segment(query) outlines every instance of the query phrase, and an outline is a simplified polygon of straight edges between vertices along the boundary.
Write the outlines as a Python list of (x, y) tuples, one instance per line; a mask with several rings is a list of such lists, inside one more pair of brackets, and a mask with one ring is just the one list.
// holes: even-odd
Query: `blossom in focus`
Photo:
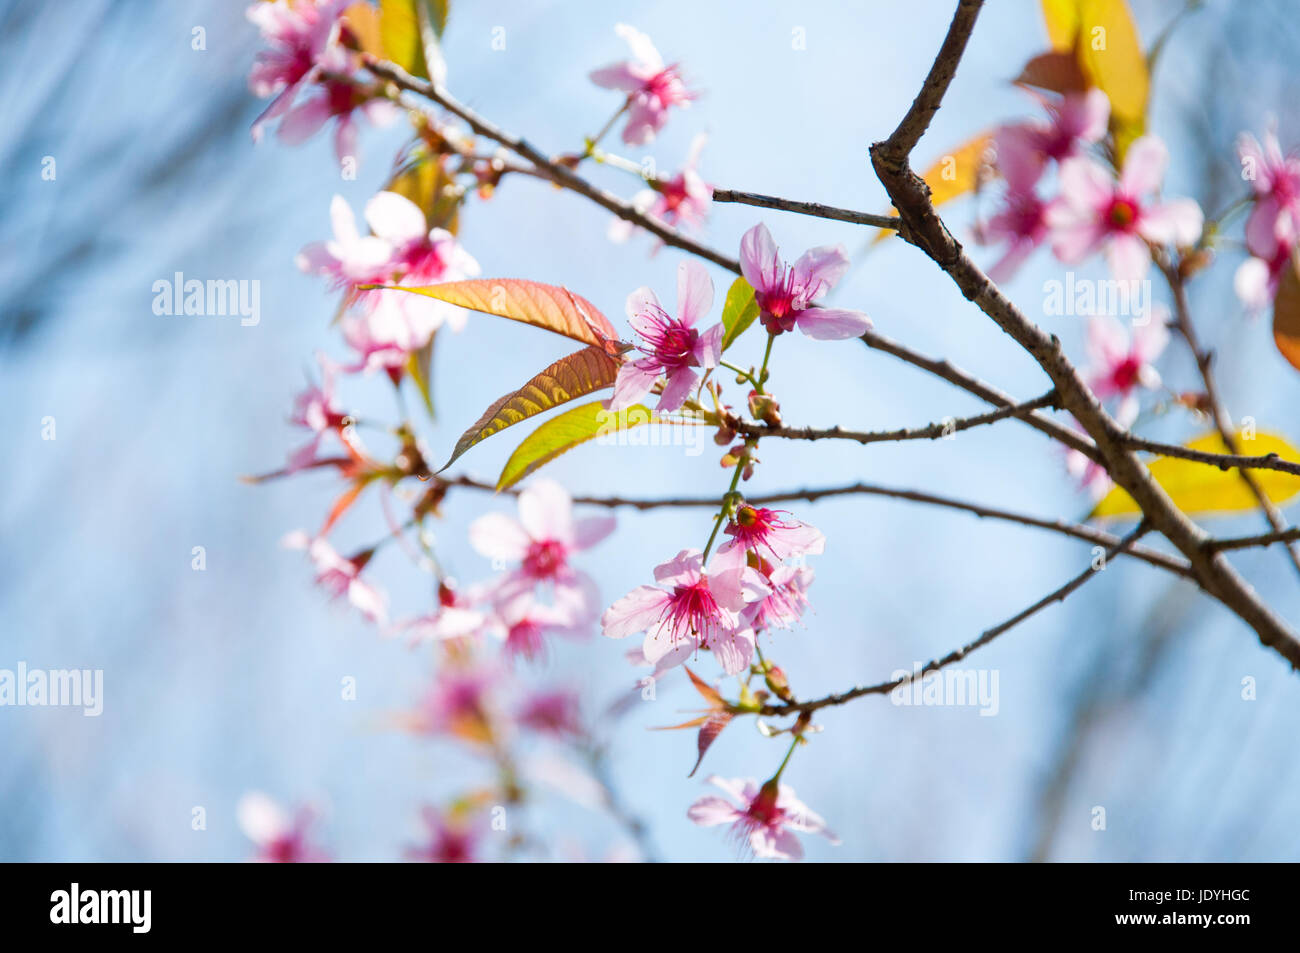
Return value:
[(348, 0), (276, 0), (252, 3), (246, 10), (246, 17), (258, 27), (269, 48), (258, 53), (249, 77), (250, 90), (259, 98), (276, 97), (254, 123), (252, 133), (255, 141), (261, 137), (265, 124), (288, 111), (301, 85), (315, 78), (321, 58), (339, 37), (339, 18)]
[(303, 807), (293, 818), (265, 793), (254, 791), (242, 796), (236, 808), (237, 821), (242, 831), (257, 847), (256, 860), (263, 862), (284, 863), (310, 863), (328, 861), (328, 855), (311, 845), (307, 838), (307, 831), (314, 817), (312, 810)]
[(718, 548), (719, 564), (732, 565), (743, 565), (747, 553), (751, 552), (779, 563), (789, 558), (824, 553), (825, 537), (819, 530), (789, 516), (787, 512), (740, 504), (723, 532), (731, 538)]
[(1153, 363), (1165, 349), (1169, 339), (1166, 309), (1160, 308), (1147, 316), (1145, 323), (1134, 325), (1131, 335), (1114, 316), (1101, 314), (1090, 317), (1087, 335), (1087, 347), (1090, 363), (1085, 373), (1090, 386), (1101, 400), (1117, 397), (1122, 401), (1116, 418), (1122, 426), (1128, 427), (1136, 420), (1138, 409), (1138, 392), (1140, 388), (1151, 390), (1161, 387), (1161, 378)]
[(1023, 190), (1012, 187), (1004, 191), (1002, 208), (987, 221), (977, 225), (976, 240), (983, 244), (1007, 243), (1007, 248), (1001, 259), (988, 269), (988, 275), (995, 283), (1009, 280), (1028, 256), (1048, 238), (1049, 230), (1046, 215), (1048, 206), (1032, 188)]
[(724, 779), (715, 775), (706, 780), (726, 792), (727, 798), (712, 795), (703, 797), (688, 809), (688, 818), (703, 827), (730, 823), (732, 835), (758, 858), (797, 860), (803, 858), (803, 847), (795, 833), (820, 833), (836, 846), (840, 841), (826, 826), (825, 821), (797, 799), (792, 788), (773, 780), (760, 786), (754, 779)]
[(1112, 274), (1119, 280), (1143, 279), (1150, 265), (1148, 244), (1185, 246), (1193, 244), (1202, 233), (1203, 215), (1195, 200), (1183, 199), (1159, 203), (1150, 198), (1159, 189), (1168, 161), (1168, 151), (1160, 139), (1148, 135), (1130, 145), (1117, 183), (1099, 163), (1084, 157), (1069, 158), (1060, 170), (1061, 197), (1050, 205), (1046, 212), (1055, 255), (1067, 264), (1076, 264), (1104, 245)]
[(1058, 100), (1038, 97), (1051, 118), (1046, 121), (1038, 120), (1001, 126), (995, 136), (998, 169), (1013, 191), (1022, 193), (1032, 190), (1049, 162), (1062, 162), (1079, 154), (1083, 147), (1100, 141), (1106, 134), (1110, 109), (1109, 100), (1104, 92), (1094, 88), (1082, 93), (1068, 93)]
[(767, 227), (760, 223), (743, 235), (740, 251), (740, 263), (744, 277), (755, 290), (763, 326), (773, 335), (797, 328), (808, 336), (820, 340), (835, 340), (861, 336), (873, 325), (863, 312), (815, 306), (814, 302), (830, 291), (845, 274), (849, 266), (849, 260), (842, 246), (821, 246), (808, 250), (791, 266), (786, 265)]
[(469, 529), (469, 543), (483, 556), (503, 564), (515, 564), (491, 590), (490, 597), (499, 603), (508, 603), (522, 594), (532, 593), (537, 586), (548, 586), (554, 591), (557, 604), (571, 611), (574, 623), (593, 618), (598, 607), (598, 595), (594, 580), (571, 564), (571, 556), (598, 544), (614, 530), (615, 518), (608, 515), (575, 519), (572, 513), (572, 500), (563, 487), (551, 480), (540, 479), (533, 482), (520, 493), (518, 504), (519, 519), (499, 513), (490, 513), (476, 519)]
[(387, 625), (387, 597), (382, 591), (361, 579), (361, 573), (373, 554), (373, 550), (366, 550), (350, 558), (341, 557), (324, 537), (310, 538), (304, 531), (295, 531), (286, 535), (281, 543), (285, 548), (306, 550), (317, 572), (316, 582), (335, 598), (344, 597), (369, 620), (381, 626)]
[(480, 831), (465, 819), (444, 814), (427, 805), (422, 811), (422, 819), (428, 832), (428, 841), (419, 847), (407, 850), (407, 855), (411, 860), (437, 863), (475, 863)]
[(759, 558), (759, 570), (771, 590), (767, 595), (749, 605), (742, 613), (742, 623), (758, 632), (776, 628), (789, 629), (800, 620), (809, 603), (807, 591), (813, 581), (814, 571), (807, 566), (787, 565), (774, 566)]
[(720, 359), (723, 330), (721, 322), (701, 333), (694, 325), (711, 309), (714, 292), (713, 283), (702, 265), (693, 260), (679, 264), (677, 293), (678, 317), (672, 317), (663, 309), (653, 291), (646, 286), (636, 290), (627, 299), (628, 322), (643, 342), (636, 347), (644, 357), (625, 361), (617, 376), (608, 409), (618, 411), (633, 405), (648, 393), (661, 374), (667, 378), (656, 409), (666, 412), (680, 408), (698, 381), (696, 367), (713, 368)]
[(627, 119), (621, 138), (627, 145), (643, 145), (652, 141), (667, 122), (669, 110), (674, 107), (686, 108), (695, 94), (687, 89), (675, 65), (667, 66), (648, 36), (625, 24), (618, 24), (615, 29), (617, 34), (628, 43), (632, 55), (630, 59), (593, 71), (589, 78), (598, 86), (627, 93)]
[(736, 674), (748, 667), (754, 650), (754, 632), (741, 623), (741, 613), (747, 605), (767, 595), (769, 589), (757, 572), (748, 567), (722, 570), (715, 565), (706, 572), (699, 550), (684, 550), (654, 570), (656, 586), (640, 586), (606, 610), (601, 621), (604, 636), (618, 638), (645, 631), (644, 658), (656, 667), (656, 674), (681, 663), (703, 648), (713, 652), (726, 674)]
[[(701, 134), (694, 139), (685, 165), (671, 178), (656, 178), (652, 187), (637, 193), (631, 200), (631, 205), (639, 211), (672, 227), (696, 231), (705, 223), (711, 203), (712, 189), (697, 173), (699, 157), (707, 137)], [(608, 239), (617, 242), (626, 241), (637, 228), (633, 223), (617, 217), (608, 228)]]

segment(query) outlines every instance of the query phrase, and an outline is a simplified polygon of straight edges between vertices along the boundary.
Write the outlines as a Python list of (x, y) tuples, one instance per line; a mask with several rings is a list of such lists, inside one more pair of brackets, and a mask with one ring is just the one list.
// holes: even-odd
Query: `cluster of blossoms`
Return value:
[[(271, 478), (320, 469), (335, 471), (345, 486), (318, 530), (289, 532), (282, 544), (307, 554), (321, 589), (347, 602), (382, 633), (434, 653), (437, 663), (426, 693), (394, 723), (415, 735), (448, 739), (485, 756), (498, 773), (497, 784), (421, 814), (428, 838), (405, 852), (409, 859), (455, 862), (479, 859), (486, 851), (485, 806), (520, 803), (532, 768), (516, 759), (518, 738), (559, 744), (589, 757), (596, 746), (575, 693), (561, 687), (527, 687), (518, 670), (547, 657), (554, 638), (580, 639), (600, 628), (609, 638), (645, 633), (635, 662), (653, 667), (654, 679), (699, 653), (713, 653), (724, 675), (762, 676), (769, 686), (780, 686), (779, 669), (755, 660), (759, 637), (802, 620), (814, 572), (803, 561), (824, 551), (823, 534), (787, 513), (746, 502), (735, 483), (754, 471), (756, 438), (730, 447), (722, 462), (737, 472), (705, 551), (687, 549), (654, 570), (655, 586), (642, 586), (608, 608), (575, 558), (614, 531), (612, 516), (575, 517), (571, 496), (555, 482), (537, 478), (519, 493), (517, 517), (491, 512), (471, 524), (468, 542), (493, 565), (494, 575), (462, 587), (443, 573), (424, 530), (452, 484), (431, 474), (424, 445), (406, 419), (392, 429), (364, 422), (398, 444), (392, 460), (368, 450), (337, 390), (342, 377), (383, 372), (399, 390), (413, 375), (437, 331), (463, 327), (467, 312), (429, 296), (396, 291), (473, 278), (481, 269), (449, 229), (471, 183), (485, 199), (510, 169), (499, 156), (483, 160), (466, 134), (429, 115), (412, 113), (417, 142), (386, 185), (366, 202), (360, 221), (342, 195), (329, 204), (333, 237), (303, 247), (296, 264), (342, 294), (340, 329), (348, 357), (317, 353), (318, 376), (295, 398), (290, 421), (308, 435)], [(390, 87), (368, 73), (359, 33), (348, 18), (365, 14), (343, 0), (277, 0), (252, 4), (247, 13), (267, 42), (249, 77), (253, 93), (272, 100), (252, 126), (255, 141), (276, 121), (281, 141), (299, 144), (332, 120), (336, 155), (346, 170), (356, 157), (357, 115), (381, 124), (400, 114)], [(704, 392), (713, 396), (721, 444), (734, 441), (733, 417), (711, 375), (722, 363), (724, 325), (709, 322), (715, 287), (704, 267), (691, 261), (679, 268), (676, 314), (669, 314), (649, 287), (631, 293), (626, 312), (637, 343), (622, 362), (608, 407), (622, 410), (655, 391), (660, 413), (700, 409)], [(787, 263), (761, 223), (741, 240), (740, 260), (769, 340), (796, 329), (817, 341), (858, 337), (871, 326), (866, 315), (820, 304), (849, 268), (842, 247), (818, 247)], [(592, 82), (624, 95), (605, 132), (624, 120), (622, 142), (633, 147), (652, 143), (673, 111), (687, 107), (697, 95), (643, 33), (618, 25), (632, 57), (591, 73)], [(727, 822), (756, 856), (798, 858), (802, 851), (792, 832), (828, 832), (819, 818), (798, 802), (778, 774), (767, 783), (716, 780), (739, 804), (704, 798), (688, 814), (702, 826)], [(571, 165), (592, 157), (639, 172), (647, 187), (630, 201), (634, 209), (674, 227), (701, 228), (712, 193), (697, 171), (705, 137), (696, 136), (684, 167), (664, 177), (597, 149), (603, 131)], [(240, 803), (238, 817), (260, 860), (288, 862), (328, 860), (311, 837), (317, 810), (285, 811), (265, 795), (253, 792)], [(374, 580), (374, 556), (393, 539), (438, 583), (433, 610), (394, 619), (388, 595)], [(389, 531), (379, 542), (345, 555), (331, 539), (340, 520), (370, 486), (378, 486)], [(750, 375), (749, 409), (755, 420), (777, 419), (764, 371)], [(404, 177), (421, 163), (436, 163), (437, 194), (420, 195)], [(571, 770), (536, 771), (557, 786), (574, 785)], [(405, 524), (391, 512), (394, 499), (413, 503)], [(414, 497), (401, 488), (413, 476), (425, 485)], [(609, 237), (624, 240), (633, 229), (621, 221)], [(420, 529), (417, 553), (406, 536), (411, 528)]]
[(1263, 310), (1270, 305), (1276, 295), (1283, 270), (1292, 259), (1300, 236), (1300, 157), (1283, 154), (1275, 132), (1266, 132), (1262, 145), (1252, 134), (1242, 133), (1238, 141), (1238, 152), (1242, 165), (1242, 177), (1253, 184), (1252, 209), (1245, 227), (1246, 244), (1249, 256), (1235, 275), (1235, 288), (1243, 304), (1253, 311)]

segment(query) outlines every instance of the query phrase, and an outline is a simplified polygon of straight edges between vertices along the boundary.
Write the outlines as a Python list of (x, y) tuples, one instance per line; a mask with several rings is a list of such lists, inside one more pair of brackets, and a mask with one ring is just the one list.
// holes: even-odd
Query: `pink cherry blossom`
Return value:
[(1166, 309), (1158, 308), (1146, 316), (1146, 322), (1134, 325), (1131, 335), (1115, 317), (1108, 315), (1095, 315), (1090, 319), (1087, 337), (1087, 348), (1091, 363), (1086, 372), (1090, 386), (1101, 400), (1118, 397), (1122, 401), (1116, 418), (1122, 426), (1130, 426), (1136, 419), (1138, 411), (1138, 389), (1152, 390), (1161, 387), (1161, 378), (1153, 363), (1165, 349), (1169, 339)]
[(630, 145), (643, 145), (652, 141), (667, 122), (669, 110), (673, 107), (686, 108), (695, 96), (685, 85), (675, 65), (667, 66), (648, 36), (625, 24), (618, 24), (615, 29), (617, 34), (627, 42), (632, 54), (631, 58), (592, 72), (589, 78), (598, 86), (627, 92), (627, 121), (622, 134), (623, 141)]
[[(701, 133), (694, 140), (685, 166), (672, 177), (656, 179), (652, 188), (638, 192), (630, 202), (636, 209), (668, 225), (692, 231), (697, 230), (705, 223), (711, 203), (712, 189), (697, 173), (699, 157), (707, 137)], [(611, 241), (620, 242), (627, 240), (638, 228), (632, 223), (617, 217), (609, 227), (608, 236)]]
[(746, 605), (766, 595), (770, 591), (759, 575), (751, 568), (705, 571), (699, 550), (684, 550), (654, 570), (657, 586), (640, 586), (605, 610), (601, 623), (605, 637), (620, 638), (639, 632), (646, 632), (643, 648), (644, 658), (656, 667), (657, 674), (686, 660), (701, 649), (712, 650), (726, 674), (735, 674), (747, 668), (754, 650), (754, 631), (742, 625), (740, 614)]
[(837, 340), (860, 336), (873, 325), (863, 312), (817, 307), (814, 302), (830, 291), (845, 274), (849, 266), (849, 260), (842, 246), (821, 246), (808, 250), (791, 266), (787, 266), (766, 226), (760, 223), (743, 235), (740, 251), (740, 263), (745, 279), (754, 287), (763, 325), (773, 335), (797, 328), (807, 336), (820, 340)]
[(783, 511), (741, 504), (723, 532), (732, 538), (718, 548), (718, 557), (721, 562), (728, 565), (744, 563), (746, 553), (751, 552), (779, 563), (790, 557), (821, 554), (825, 550), (825, 536), (814, 527), (792, 518)]
[(257, 847), (256, 861), (275, 863), (311, 863), (328, 861), (330, 857), (309, 842), (307, 836), (308, 829), (316, 814), (309, 808), (302, 808), (292, 817), (268, 795), (255, 791), (244, 794), (237, 805), (236, 814), (239, 825), (244, 833)]
[(381, 626), (387, 625), (387, 598), (384, 593), (361, 579), (360, 574), (373, 554), (373, 550), (366, 550), (350, 559), (342, 557), (324, 537), (310, 538), (305, 532), (296, 531), (286, 535), (281, 543), (285, 548), (306, 550), (317, 571), (316, 582), (337, 599), (343, 596), (369, 620)]
[(588, 633), (592, 616), (593, 594), (566, 586), (558, 588), (556, 602), (552, 604), (544, 604), (536, 600), (529, 590), (504, 600), (498, 599), (494, 614), (489, 617), (486, 628), (503, 639), (506, 656), (512, 659), (521, 657), (531, 662), (545, 657), (547, 643), (552, 636), (578, 637)]
[(550, 480), (538, 479), (522, 491), (518, 500), (519, 520), (501, 513), (491, 513), (476, 519), (469, 529), (469, 542), (481, 555), (503, 564), (518, 564), (489, 589), (488, 598), (505, 605), (523, 593), (532, 593), (537, 586), (550, 587), (555, 592), (556, 604), (568, 612), (574, 626), (594, 617), (598, 607), (598, 596), (594, 581), (570, 562), (573, 555), (594, 546), (608, 536), (616, 526), (614, 517), (607, 515), (573, 519), (571, 498), (562, 486)]
[[(335, 121), (334, 145), (336, 157), (341, 165), (357, 158), (357, 112), (373, 125), (380, 128), (393, 124), (401, 112), (388, 99), (376, 98), (373, 91), (347, 78), (324, 78), (317, 83), (313, 94), (284, 113), (276, 134), (287, 145), (298, 145), (313, 137), (328, 121)], [(347, 75), (354, 65), (352, 54), (340, 47), (328, 47), (321, 56), (319, 64), (320, 72), (334, 77)]]
[(416, 710), (404, 719), (408, 728), (421, 734), (448, 735), (477, 744), (489, 743), (494, 739), (501, 716), (494, 692), (502, 673), (497, 667), (481, 664), (445, 664), (437, 671), (432, 685)]
[(662, 373), (667, 378), (656, 409), (666, 412), (676, 410), (682, 406), (699, 379), (693, 367), (713, 368), (720, 359), (723, 328), (720, 322), (702, 333), (694, 327), (697, 321), (707, 315), (712, 305), (714, 290), (712, 281), (702, 265), (693, 260), (679, 264), (677, 293), (678, 317), (669, 317), (650, 288), (643, 287), (629, 295), (626, 306), (630, 325), (643, 341), (637, 348), (644, 356), (635, 360), (626, 360), (618, 374), (608, 408), (617, 411), (631, 406), (647, 394)]
[(1240, 266), (1234, 276), (1234, 289), (1241, 302), (1250, 312), (1260, 312), (1270, 307), (1276, 295), (1284, 270), (1289, 266), (1294, 248), (1291, 244), (1279, 242), (1271, 259), (1266, 259), (1252, 255)]
[(399, 624), (398, 628), (408, 633), (413, 641), (440, 641), (471, 637), (483, 633), (489, 622), (488, 614), (475, 607), (479, 599), (473, 594), (461, 593), (452, 579), (443, 579), (438, 586), (438, 605), (432, 613)]
[(473, 863), (476, 859), (480, 833), (479, 828), (463, 819), (450, 817), (427, 805), (421, 812), (423, 821), (428, 831), (428, 840), (425, 844), (407, 851), (408, 856), (411, 860), (437, 863)]
[(309, 381), (307, 388), (296, 396), (290, 422), (311, 431), (312, 437), (307, 444), (291, 453), (288, 468), (290, 473), (309, 465), (316, 460), (320, 443), (326, 433), (340, 430), (348, 419), (335, 402), (334, 385), (336, 366), (322, 353), (318, 352), (317, 359), (321, 369), (322, 377), (319, 385)]
[(254, 140), (260, 139), (266, 123), (288, 111), (301, 85), (313, 81), (319, 70), (319, 62), (325, 53), (338, 39), (341, 13), (347, 5), (347, 0), (274, 0), (274, 2), (255, 2), (246, 9), (246, 17), (258, 27), (270, 48), (258, 53), (249, 77), (250, 90), (259, 98), (276, 97), (254, 123), (252, 131)]
[(390, 243), (377, 235), (361, 235), (351, 208), (342, 196), (336, 194), (330, 204), (330, 215), (334, 236), (332, 240), (312, 243), (304, 247), (295, 260), (301, 271), (325, 275), (335, 287), (351, 290), (362, 284), (383, 284), (392, 273), (394, 249)]
[(1012, 278), (1024, 261), (1050, 234), (1046, 214), (1048, 206), (1032, 189), (1024, 191), (1011, 187), (1004, 192), (1002, 208), (986, 222), (976, 228), (976, 240), (983, 244), (1007, 243), (1007, 249), (1002, 258), (988, 270), (988, 275), (994, 282), (1003, 282)]
[(1251, 133), (1242, 133), (1238, 139), (1238, 153), (1243, 165), (1243, 174), (1252, 184), (1255, 194), (1254, 205), (1245, 228), (1247, 246), (1253, 255), (1267, 262), (1276, 256), (1279, 245), (1294, 246), (1300, 226), (1300, 157), (1283, 154), (1275, 132), (1269, 129), (1262, 145)]
[(763, 576), (771, 590), (768, 595), (749, 605), (742, 613), (742, 623), (758, 632), (776, 628), (789, 629), (800, 620), (809, 603), (807, 591), (813, 581), (814, 573), (808, 566), (780, 565), (774, 568), (761, 559), (759, 571)]
[(798, 860), (803, 857), (803, 846), (794, 833), (820, 833), (836, 846), (841, 842), (826, 826), (825, 821), (799, 801), (790, 786), (771, 780), (761, 786), (753, 779), (724, 779), (715, 775), (706, 780), (726, 792), (728, 798), (705, 796), (689, 808), (687, 817), (700, 826), (731, 824), (732, 836), (759, 858)]
[(1160, 186), (1168, 160), (1168, 150), (1158, 138), (1148, 135), (1130, 145), (1118, 183), (1113, 180), (1105, 168), (1091, 159), (1080, 157), (1067, 160), (1060, 169), (1061, 197), (1046, 210), (1055, 253), (1064, 263), (1075, 264), (1105, 245), (1109, 267), (1117, 280), (1143, 279), (1151, 262), (1147, 244), (1188, 246), (1202, 234), (1203, 214), (1195, 201), (1187, 198), (1158, 204), (1149, 198)]
[(564, 690), (553, 690), (537, 693), (531, 696), (520, 709), (517, 716), (521, 724), (537, 732), (558, 737), (581, 737), (585, 732), (581, 716), (578, 698), (573, 692)]
[(1037, 120), (1000, 127), (995, 136), (998, 169), (1013, 191), (1021, 193), (1029, 191), (1039, 180), (1048, 162), (1061, 162), (1077, 155), (1083, 147), (1100, 141), (1106, 134), (1110, 108), (1106, 93), (1094, 88), (1084, 93), (1069, 93), (1058, 99), (1037, 96), (1051, 118), (1047, 121)]

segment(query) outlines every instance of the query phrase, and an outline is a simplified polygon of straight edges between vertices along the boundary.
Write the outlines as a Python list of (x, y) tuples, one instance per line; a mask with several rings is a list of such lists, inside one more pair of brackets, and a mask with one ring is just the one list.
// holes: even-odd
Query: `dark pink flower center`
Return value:
[(567, 567), (567, 548), (557, 540), (542, 540), (530, 543), (523, 561), (524, 571), (530, 576), (540, 579), (551, 579), (560, 574)]
[(1117, 196), (1111, 202), (1106, 212), (1106, 220), (1113, 229), (1124, 232), (1132, 231), (1139, 217), (1139, 208), (1136, 202), (1125, 197)]
[(662, 108), (683, 104), (691, 98), (674, 66), (669, 66), (649, 79), (642, 89), (643, 93), (657, 101), (658, 105)]
[(543, 653), (545, 646), (541, 625), (532, 620), (526, 619), (510, 627), (506, 639), (505, 648), (511, 655), (521, 655), (525, 658), (531, 660), (538, 657)]
[(1118, 391), (1127, 393), (1139, 384), (1142, 364), (1134, 355), (1130, 355), (1113, 368), (1111, 375), (1111, 382)]
[(685, 325), (680, 320), (669, 317), (663, 310), (647, 315), (654, 320), (653, 326), (640, 332), (646, 346), (640, 349), (664, 368), (690, 367), (700, 365), (694, 351), (700, 333), (696, 329)]
[(797, 316), (804, 309), (796, 303), (793, 283), (793, 272), (783, 264), (777, 264), (778, 273), (776, 278), (768, 288), (756, 292), (756, 300), (760, 308), (760, 318), (766, 330), (772, 335), (794, 330)]
[(666, 614), (675, 639), (687, 633), (705, 639), (716, 628), (720, 613), (717, 603), (705, 579), (701, 578), (693, 584), (674, 587), (671, 600), (666, 610)]

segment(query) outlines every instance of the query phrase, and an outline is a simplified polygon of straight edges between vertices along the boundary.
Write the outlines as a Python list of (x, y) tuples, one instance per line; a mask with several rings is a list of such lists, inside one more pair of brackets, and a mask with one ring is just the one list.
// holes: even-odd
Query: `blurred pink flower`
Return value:
[(557, 604), (568, 613), (574, 625), (593, 618), (599, 607), (598, 591), (592, 578), (571, 564), (571, 556), (598, 544), (612, 532), (616, 524), (614, 517), (607, 515), (575, 519), (572, 514), (572, 500), (562, 486), (551, 480), (537, 479), (521, 492), (518, 500), (519, 520), (498, 512), (487, 514), (473, 521), (469, 530), (469, 543), (480, 554), (502, 564), (519, 564), (508, 570), (500, 581), (488, 587), (484, 595), (496, 603), (505, 604), (540, 585), (554, 589)]
[(431, 806), (422, 808), (422, 819), (430, 835), (426, 844), (408, 850), (407, 855), (411, 860), (436, 863), (476, 863), (478, 845), (481, 835), (478, 827), (462, 819), (451, 819)]
[(331, 75), (315, 83), (315, 93), (285, 112), (277, 131), (278, 137), (288, 145), (298, 145), (315, 135), (329, 120), (335, 120), (334, 144), (336, 157), (341, 166), (349, 160), (357, 161), (357, 122), (355, 115), (359, 112), (373, 125), (380, 128), (390, 125), (398, 118), (400, 111), (391, 101), (377, 97), (373, 91), (347, 78), (332, 78), (346, 75), (353, 67), (352, 54), (340, 47), (328, 47), (321, 56), (318, 65), (320, 73)]
[(986, 222), (977, 225), (975, 239), (982, 244), (995, 244), (1006, 242), (1008, 246), (1002, 258), (987, 270), (988, 277), (996, 282), (1004, 282), (1010, 279), (1029, 255), (1048, 237), (1049, 229), (1046, 218), (1047, 204), (1031, 189), (1024, 191), (1009, 187), (1004, 193), (1002, 208)]
[(685, 108), (695, 96), (685, 85), (675, 66), (665, 66), (661, 56), (649, 38), (629, 25), (619, 23), (614, 30), (628, 43), (632, 55), (629, 59), (592, 72), (589, 77), (597, 86), (627, 92), (627, 121), (622, 134), (623, 141), (630, 145), (642, 145), (651, 142), (666, 123), (669, 110), (673, 107)]
[(1300, 227), (1300, 157), (1283, 154), (1275, 132), (1269, 129), (1262, 144), (1249, 132), (1239, 135), (1237, 147), (1243, 167), (1243, 174), (1251, 183), (1255, 193), (1254, 205), (1245, 228), (1246, 241), (1251, 254), (1266, 261), (1273, 259), (1280, 245), (1293, 246)]
[(265, 124), (288, 111), (301, 85), (315, 78), (321, 58), (339, 36), (339, 18), (348, 0), (276, 0), (252, 3), (246, 10), (246, 17), (258, 27), (270, 48), (258, 53), (249, 77), (250, 90), (259, 98), (276, 97), (253, 124), (252, 133), (255, 141), (260, 139)]
[(1161, 378), (1153, 364), (1166, 347), (1169, 337), (1166, 308), (1158, 308), (1148, 315), (1145, 323), (1133, 325), (1132, 336), (1117, 319), (1110, 315), (1094, 315), (1088, 324), (1087, 348), (1091, 363), (1085, 374), (1090, 386), (1101, 400), (1117, 397), (1122, 401), (1116, 416), (1122, 426), (1129, 427), (1138, 417), (1138, 388), (1155, 389), (1161, 387)]
[(261, 792), (254, 791), (243, 795), (237, 805), (236, 814), (239, 825), (243, 832), (257, 847), (256, 861), (277, 863), (312, 863), (329, 861), (328, 855), (310, 844), (307, 838), (307, 831), (315, 816), (310, 808), (301, 808), (292, 819), (272, 798)]
[(285, 548), (306, 550), (317, 571), (316, 582), (335, 598), (344, 597), (369, 620), (381, 626), (387, 625), (387, 598), (383, 592), (362, 580), (360, 574), (373, 554), (373, 550), (366, 550), (348, 559), (339, 555), (325, 537), (310, 538), (304, 531), (294, 531), (283, 537), (282, 544)]
[(562, 737), (578, 737), (585, 733), (577, 695), (571, 691), (555, 690), (533, 694), (520, 709), (517, 716), (520, 723), (536, 732)]
[[(638, 192), (630, 202), (635, 208), (668, 225), (689, 230), (697, 230), (705, 223), (711, 203), (712, 189), (696, 171), (706, 136), (700, 133), (693, 141), (686, 164), (672, 178), (658, 178), (652, 188)], [(617, 217), (609, 227), (608, 236), (611, 241), (624, 242), (638, 229), (633, 223)]]
[(1188, 246), (1202, 234), (1203, 214), (1195, 201), (1187, 198), (1158, 204), (1148, 198), (1159, 189), (1168, 161), (1168, 150), (1158, 138), (1148, 135), (1130, 145), (1118, 184), (1105, 168), (1090, 159), (1080, 157), (1067, 160), (1060, 169), (1061, 197), (1050, 205), (1046, 213), (1055, 253), (1066, 264), (1076, 264), (1104, 245), (1112, 274), (1119, 280), (1143, 279), (1151, 262), (1147, 244)]
[(327, 432), (336, 431), (343, 427), (347, 418), (335, 403), (334, 386), (336, 367), (323, 353), (317, 352), (317, 358), (321, 371), (321, 384), (309, 382), (307, 388), (296, 396), (290, 422), (311, 431), (312, 437), (307, 444), (291, 453), (287, 470), (291, 472), (301, 469), (316, 460), (321, 440)]
[(806, 336), (821, 340), (835, 340), (861, 336), (872, 326), (869, 318), (860, 311), (822, 308), (812, 303), (831, 290), (847, 271), (850, 262), (841, 246), (821, 246), (807, 251), (790, 267), (783, 261), (768, 229), (761, 223), (752, 228), (743, 236), (740, 251), (740, 263), (745, 279), (754, 287), (763, 325), (772, 335), (792, 330), (797, 326)]
[(1284, 271), (1291, 261), (1293, 246), (1287, 243), (1278, 243), (1271, 260), (1252, 255), (1239, 267), (1234, 276), (1234, 289), (1239, 299), (1250, 312), (1260, 312), (1270, 307), (1276, 295)]
[(654, 570), (657, 586), (640, 586), (608, 608), (601, 619), (604, 636), (619, 639), (638, 632), (646, 632), (642, 650), (647, 661), (656, 666), (656, 674), (682, 662), (701, 649), (712, 650), (726, 674), (736, 674), (748, 667), (754, 650), (754, 631), (742, 626), (740, 614), (747, 604), (768, 595), (768, 587), (754, 570), (749, 568), (705, 572), (700, 551), (688, 548)]
[(1093, 88), (1084, 93), (1069, 93), (1057, 100), (1035, 95), (1049, 114), (1049, 121), (1035, 120), (1000, 127), (995, 136), (998, 169), (1013, 191), (1025, 193), (1037, 183), (1049, 161), (1061, 162), (1078, 154), (1084, 146), (1100, 141), (1105, 135), (1109, 118), (1109, 100), (1103, 91)]
[(761, 786), (753, 779), (724, 779), (715, 775), (706, 780), (724, 791), (730, 799), (714, 796), (704, 796), (689, 808), (687, 817), (700, 826), (731, 824), (733, 836), (759, 858), (798, 860), (803, 857), (803, 847), (794, 832), (823, 834), (832, 844), (840, 844), (839, 840), (826, 826), (825, 821), (796, 798), (794, 790), (787, 785), (770, 780)]
[(650, 288), (644, 286), (629, 295), (626, 306), (630, 325), (644, 342), (637, 347), (645, 357), (625, 361), (618, 374), (608, 409), (618, 411), (633, 405), (648, 393), (661, 373), (667, 377), (657, 406), (658, 410), (666, 412), (680, 409), (698, 380), (694, 367), (713, 368), (720, 358), (723, 329), (720, 322), (701, 334), (693, 325), (707, 315), (712, 305), (714, 290), (712, 281), (702, 265), (693, 260), (679, 264), (677, 292), (678, 318), (669, 317)]

